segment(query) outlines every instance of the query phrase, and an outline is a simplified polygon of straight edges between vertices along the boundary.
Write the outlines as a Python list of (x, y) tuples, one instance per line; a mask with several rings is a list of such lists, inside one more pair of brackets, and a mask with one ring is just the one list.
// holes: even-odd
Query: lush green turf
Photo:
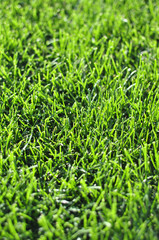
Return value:
[(115, 240), (122, 239), (158, 239), (159, 233), (159, 86), (159, 8), (155, 0), (55, 0), (0, 0), (0, 158), (0, 239), (10, 240), (47, 239), (79, 239), (111, 239)]

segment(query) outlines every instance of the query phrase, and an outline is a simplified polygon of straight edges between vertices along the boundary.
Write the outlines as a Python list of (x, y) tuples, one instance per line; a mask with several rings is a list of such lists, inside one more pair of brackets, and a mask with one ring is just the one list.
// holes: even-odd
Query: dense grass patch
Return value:
[(159, 17), (158, 13), (159, 9), (156, 1), (132, 0), (65, 0), (13, 0), (1, 0), (0, 6), (0, 160), (0, 239), (13, 239), (20, 240), (37, 239), (41, 240), (52, 239), (90, 239), (94, 240), (101, 239), (154, 239), (158, 239), (159, 233), (159, 98)]

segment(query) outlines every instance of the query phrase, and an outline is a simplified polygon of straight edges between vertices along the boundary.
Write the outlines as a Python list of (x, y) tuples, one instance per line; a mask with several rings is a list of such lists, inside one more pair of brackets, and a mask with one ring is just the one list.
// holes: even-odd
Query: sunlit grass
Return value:
[(159, 229), (159, 198), (158, 185), (159, 163), (159, 52), (158, 47), (159, 33), (159, 23), (158, 6), (156, 1), (105, 0), (65, 0), (40, 0), (12, 1), (0, 1), (0, 164), (0, 239), (38, 239), (42, 240), (49, 239), (91, 239), (95, 240), (100, 239), (133, 239), (158, 239)]

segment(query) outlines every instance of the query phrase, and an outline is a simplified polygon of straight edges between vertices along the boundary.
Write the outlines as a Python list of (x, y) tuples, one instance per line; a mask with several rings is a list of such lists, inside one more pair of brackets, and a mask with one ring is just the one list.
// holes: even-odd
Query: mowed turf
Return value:
[(159, 234), (159, 81), (159, 7), (155, 0), (60, 0), (0, 0), (0, 161), (0, 240), (25, 240), (32, 239), (47, 240), (58, 239), (65, 240), (100, 239), (125, 240), (158, 239)]

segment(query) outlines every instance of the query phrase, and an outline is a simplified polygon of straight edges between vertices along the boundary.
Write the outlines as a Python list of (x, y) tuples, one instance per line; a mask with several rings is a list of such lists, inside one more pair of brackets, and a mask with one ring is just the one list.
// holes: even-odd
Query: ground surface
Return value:
[(159, 10), (156, 1), (130, 0), (65, 0), (13, 0), (1, 0), (0, 5), (0, 155), (0, 239), (10, 240), (47, 239), (66, 239), (70, 240), (79, 239), (111, 239), (115, 240), (122, 239), (158, 239), (159, 233), (159, 117)]

